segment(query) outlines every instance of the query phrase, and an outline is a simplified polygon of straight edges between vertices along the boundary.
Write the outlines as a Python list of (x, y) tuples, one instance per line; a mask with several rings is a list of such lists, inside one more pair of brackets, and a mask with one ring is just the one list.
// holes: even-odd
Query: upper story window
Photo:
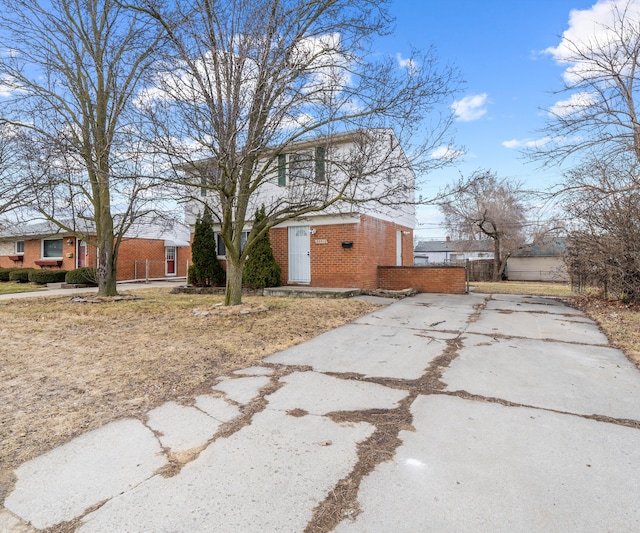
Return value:
[(219, 167), (210, 166), (207, 169), (205, 174), (201, 174), (200, 179), (200, 196), (205, 197), (210, 194), (210, 187), (219, 183)]
[(15, 254), (24, 254), (24, 241), (16, 241), (14, 245), (14, 250)]
[(317, 147), (313, 150), (304, 151), (287, 154), (280, 154), (278, 157), (278, 186), (284, 186), (295, 183), (298, 180), (312, 180), (320, 183), (325, 181), (326, 177), (326, 165), (325, 161), (326, 157), (326, 151), (324, 147)]
[(63, 258), (63, 239), (48, 239), (42, 241), (42, 258)]
[(453, 261), (460, 261), (464, 260), (464, 253), (451, 253), (450, 256), (450, 260)]

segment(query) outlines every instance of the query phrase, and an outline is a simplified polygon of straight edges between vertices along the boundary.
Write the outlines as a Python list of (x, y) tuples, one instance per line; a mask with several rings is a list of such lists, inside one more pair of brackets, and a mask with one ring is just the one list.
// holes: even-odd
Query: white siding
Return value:
[(0, 256), (6, 256), (13, 255), (14, 253), (14, 243), (12, 242), (0, 242)]
[(568, 281), (569, 277), (567, 273), (566, 267), (562, 259), (558, 257), (512, 257), (508, 259), (507, 268), (507, 275), (509, 280), (518, 281)]
[[(379, 149), (366, 150), (379, 157), (371, 156), (368, 160), (365, 173), (372, 173), (366, 179), (359, 182), (357, 189), (346, 192), (363, 200), (367, 198), (384, 196), (386, 192), (393, 190), (391, 205), (384, 205), (375, 201), (365, 201), (361, 203), (337, 203), (322, 211), (321, 215), (340, 215), (348, 213), (365, 214), (411, 228), (415, 228), (415, 176), (403, 151), (397, 142), (389, 142), (396, 137), (388, 130), (379, 135), (371, 147), (380, 144)], [(328, 147), (326, 154), (325, 182), (316, 182), (312, 180), (300, 180), (300, 188), (294, 185), (278, 186), (278, 162), (276, 158), (264, 172), (271, 177), (262, 183), (250, 200), (248, 213), (252, 214), (260, 205), (271, 206), (287, 201), (304, 203), (306, 199), (325, 195), (332, 199), (343, 184), (346, 176), (341, 169), (356, 158), (355, 145), (353, 141), (345, 142), (344, 139), (338, 144)], [(192, 202), (187, 208), (187, 224), (194, 224), (197, 213), (203, 208), (199, 202)], [(215, 193), (206, 199), (215, 211), (216, 200)], [(301, 143), (301, 150), (310, 150), (308, 143)], [(259, 163), (258, 168), (264, 168), (267, 163), (266, 159)], [(287, 151), (296, 152), (296, 144)], [(305, 217), (310, 219), (318, 215), (310, 214)], [(404, 187), (397, 186), (404, 183)]]

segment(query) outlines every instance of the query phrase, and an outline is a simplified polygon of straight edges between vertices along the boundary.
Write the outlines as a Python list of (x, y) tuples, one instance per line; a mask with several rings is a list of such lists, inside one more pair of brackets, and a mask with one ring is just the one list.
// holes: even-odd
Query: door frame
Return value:
[[(310, 226), (306, 225), (289, 226), (288, 231), (288, 283), (305, 284), (309, 284), (311, 281), (310, 240)], [(306, 234), (300, 234), (302, 229)], [(298, 245), (300, 249), (296, 248)]]
[[(165, 275), (168, 277), (177, 276), (177, 246), (165, 246)], [(173, 270), (171, 273), (169, 270), (170, 261), (173, 265)], [(172, 259), (170, 259), (170, 255), (173, 255)], [(169, 254), (171, 250), (172, 254)]]

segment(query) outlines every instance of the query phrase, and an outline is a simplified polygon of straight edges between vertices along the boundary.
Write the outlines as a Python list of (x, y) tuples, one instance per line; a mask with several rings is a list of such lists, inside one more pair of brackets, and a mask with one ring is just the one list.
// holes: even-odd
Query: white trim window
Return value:
[(62, 237), (57, 239), (42, 239), (41, 258), (49, 258), (62, 259), (63, 255), (63, 241)]
[(280, 154), (278, 157), (278, 186), (284, 186), (293, 184), (298, 180), (309, 180), (321, 183), (325, 182), (326, 178), (326, 151), (324, 147), (316, 147), (315, 149), (287, 154)]
[[(226, 258), (226, 247), (220, 234), (221, 233), (216, 233), (216, 251), (218, 258), (222, 259)], [(243, 230), (241, 240), (241, 248), (244, 248), (246, 242), (248, 237), (249, 232)]]
[(24, 253), (24, 240), (18, 240), (20, 241), (15, 241), (14, 246), (14, 253), (17, 255), (23, 255)]

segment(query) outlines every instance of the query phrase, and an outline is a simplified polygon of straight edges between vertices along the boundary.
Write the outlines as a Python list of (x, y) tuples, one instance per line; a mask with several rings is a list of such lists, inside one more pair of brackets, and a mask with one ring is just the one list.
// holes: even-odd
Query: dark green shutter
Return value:
[(278, 186), (286, 186), (286, 154), (279, 154), (278, 157)]
[(315, 181), (320, 182), (325, 182), (325, 147), (316, 147), (315, 152)]
[(207, 189), (206, 187), (207, 183), (206, 176), (202, 175), (201, 174), (200, 181), (201, 183), (200, 196), (203, 197), (207, 196)]

